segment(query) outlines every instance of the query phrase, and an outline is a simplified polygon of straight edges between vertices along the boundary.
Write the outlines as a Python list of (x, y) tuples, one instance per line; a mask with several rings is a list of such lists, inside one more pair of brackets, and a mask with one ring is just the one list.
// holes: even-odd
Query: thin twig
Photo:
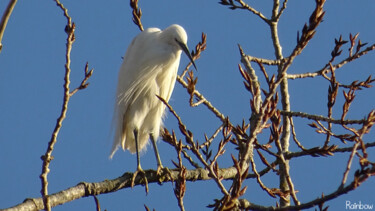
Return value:
[(140, 8), (138, 6), (138, 0), (130, 0), (130, 5), (132, 9), (133, 18), (133, 22), (138, 26), (141, 31), (145, 31), (144, 30), (141, 20), (142, 12)]
[(182, 145), (181, 147), (183, 148), (181, 152), (183, 153), (185, 159), (187, 159), (190, 164), (196, 168), (201, 168), (198, 164), (194, 162), (194, 161), (187, 153), (185, 149), (191, 150), (191, 146), (190, 145), (186, 145), (182, 144), (179, 140), (178, 142), (174, 132), (173, 130), (171, 135), (168, 130), (165, 127), (161, 135), (162, 136), (164, 141), (169, 144), (178, 149), (177, 146), (178, 148), (180, 144)]
[(279, 20), (282, 14), (286, 8), (286, 3), (287, 5), (288, 0), (284, 0), (282, 7), (279, 11), (277, 15), (275, 17), (276, 21), (280, 21)]
[(220, 178), (218, 178), (222, 176), (217, 175), (213, 167), (213, 166), (206, 162), (206, 161), (203, 157), (199, 151), (198, 145), (195, 144), (190, 131), (188, 132), (185, 125), (183, 123), (181, 119), (171, 106), (162, 97), (158, 96), (157, 96), (159, 100), (163, 103), (176, 118), (178, 121), (179, 126), (180, 130), (185, 137), (187, 142), (191, 145), (191, 150), (205, 167), (205, 168), (209, 170), (210, 174), (214, 180), (217, 184), (221, 191), (224, 195), (228, 195), (229, 194), (225, 187), (222, 183)]
[[(273, 60), (267, 59), (256, 57), (249, 55), (244, 55), (248, 61), (254, 62), (258, 62), (263, 64), (273, 66), (280, 65), (282, 61), (280, 60)], [(242, 49), (241, 47), (238, 48)]]
[[(347, 57), (337, 64), (333, 65), (333, 68), (338, 69), (345, 65), (346, 64), (355, 60), (365, 55), (371, 51), (375, 50), (375, 44), (372, 45), (352, 56)], [(325, 67), (315, 72), (310, 72), (299, 74), (288, 74), (287, 77), (289, 79), (308, 78), (310, 77), (311, 78), (323, 75), (324, 74), (328, 73), (330, 68), (329, 67)]]
[(0, 52), (1, 54), (2, 46), (2, 40), (5, 30), (6, 27), (11, 14), (17, 2), (17, 0), (10, 0), (4, 13), (1, 19), (0, 24)]
[(344, 187), (345, 183), (346, 183), (347, 177), (349, 173), (352, 162), (355, 154), (357, 150), (358, 145), (359, 147), (359, 142), (356, 142), (352, 148), (352, 151), (350, 155), (347, 163), (346, 168), (343, 175), (343, 179), (342, 179), (340, 187)]
[(91, 77), (93, 73), (93, 69), (92, 68), (89, 72), (88, 67), (88, 61), (85, 66), (84, 75), (85, 73), (85, 75), (80, 85), (72, 91), (70, 92), (70, 96), (74, 95), (77, 91), (87, 88), (87, 86), (90, 84), (87, 82), (90, 77)]
[(43, 161), (42, 170), (40, 177), (42, 184), (41, 195), (42, 193), (44, 204), (45, 210), (50, 211), (51, 207), (50, 206), (50, 202), (48, 194), (48, 183), (47, 176), (50, 171), (49, 167), (50, 163), (53, 158), (52, 156), (52, 152), (57, 141), (57, 137), (62, 126), (62, 123), (65, 119), (68, 107), (68, 103), (70, 98), (70, 87), (69, 89), (70, 81), (70, 71), (71, 73), (70, 64), (71, 60), (70, 59), (70, 54), (74, 40), (75, 40), (74, 35), (75, 26), (72, 22), (71, 18), (68, 14), (67, 10), (62, 4), (59, 0), (55, 0), (57, 5), (63, 12), (67, 20), (67, 24), (65, 30), (67, 34), (66, 51), (65, 57), (66, 59), (65, 67), (64, 86), (64, 92), (62, 108), (50, 140), (45, 154), (41, 157)]
[(298, 141), (297, 136), (295, 130), (294, 121), (293, 123), (293, 119), (292, 117), (288, 117), (290, 118), (290, 122), (291, 126), (292, 136), (294, 141), (300, 149), (305, 150), (306, 150), (300, 142)]
[[(311, 148), (313, 149), (307, 149), (303, 151), (295, 152), (288, 152), (285, 156), (286, 159), (290, 159), (305, 156), (310, 156), (312, 155), (311, 152), (318, 149), (314, 148)], [(335, 153), (339, 153), (352, 152), (353, 148), (354, 147), (347, 147), (343, 148), (336, 148), (329, 152)], [(366, 148), (375, 147), (375, 142), (371, 142), (371, 143), (364, 144)]]
[(256, 167), (255, 161), (254, 160), (252, 156), (250, 159), (250, 164), (251, 162), (252, 169), (256, 177), (257, 181), (257, 182), (263, 190), (267, 192), (270, 196), (274, 198), (276, 197), (274, 193), (273, 194), (272, 190), (265, 186), (261, 180), (261, 175), (257, 172)]
[(68, 11), (64, 6), (59, 0), (55, 0), (57, 5), (63, 12), (64, 16), (67, 20), (67, 24), (65, 28), (65, 32), (67, 33), (66, 48), (65, 58), (66, 62), (65, 65), (64, 86), (64, 91), (63, 102), (60, 114), (58, 118), (53, 132), (50, 140), (45, 154), (41, 158), (43, 162), (42, 167), (42, 172), (40, 176), (41, 181), (42, 185), (41, 193), (43, 198), (44, 206), (44, 210), (51, 210), (50, 203), (48, 192), (48, 183), (47, 176), (50, 171), (49, 166), (52, 159), (53, 159), (52, 154), (55, 145), (57, 141), (57, 137), (60, 131), (63, 122), (66, 116), (69, 101), (71, 96), (79, 90), (86, 88), (88, 85), (87, 81), (92, 74), (93, 70), (88, 71), (88, 63), (86, 64), (85, 73), (85, 77), (78, 88), (71, 93), (70, 90), (70, 74), (71, 70), (70, 67), (71, 59), (70, 57), (72, 46), (75, 40), (75, 36), (74, 33), (75, 29), (75, 25), (72, 21), (71, 17), (69, 16)]
[[(214, 113), (216, 117), (218, 117), (224, 124), (225, 120), (225, 116), (215, 107), (197, 90), (196, 91), (195, 89), (193, 94), (199, 99), (204, 101), (203, 103), (210, 111)], [(177, 80), (184, 88), (188, 88), (188, 85), (181, 77), (177, 76)]]
[(99, 200), (96, 195), (93, 195), (95, 201), (96, 209), (97, 211), (101, 211), (100, 204)]
[(375, 175), (375, 168), (374, 168), (367, 170), (369, 171), (365, 173), (356, 177), (350, 184), (331, 193), (323, 196), (314, 200), (309, 201), (309, 202), (294, 206), (280, 207), (267, 207), (255, 204), (256, 203), (251, 203), (245, 199), (240, 199), (240, 208), (246, 210), (250, 210), (271, 211), (280, 211), (299, 210), (311, 208), (324, 202), (329, 201), (349, 192), (355, 190), (358, 185), (358, 184), (362, 183), (372, 176)]
[(206, 146), (210, 145), (214, 139), (219, 133), (223, 128), (224, 126), (224, 124), (223, 124), (219, 126), (215, 131), (211, 137), (207, 139), (206, 140), (206, 141), (198, 147), (201, 149)]
[(178, 201), (178, 206), (179, 206), (181, 211), (185, 211), (183, 200), (185, 194), (186, 188), (186, 178), (185, 180), (186, 172), (186, 167), (183, 165), (181, 156), (182, 148), (182, 143), (183, 142), (179, 141), (177, 149), (178, 158), (179, 164), (178, 162), (179, 175), (179, 179), (175, 181), (175, 187), (174, 192), (176, 197)]
[(286, 111), (281, 111), (280, 109), (280, 114), (283, 115), (290, 117), (297, 117), (306, 118), (311, 120), (329, 122), (327, 123), (342, 124), (346, 125), (351, 124), (362, 124), (366, 122), (366, 120), (365, 119), (357, 120), (348, 120), (334, 119), (330, 118), (320, 115), (314, 115), (302, 112)]
[(240, 4), (238, 5), (236, 5), (233, 0), (221, 0), (220, 4), (228, 6), (230, 6), (229, 8), (233, 10), (236, 9), (242, 9), (247, 10), (254, 14), (264, 21), (266, 22), (270, 22), (269, 21), (266, 16), (265, 16), (259, 11), (255, 9), (247, 4), (242, 0), (234, 0)]

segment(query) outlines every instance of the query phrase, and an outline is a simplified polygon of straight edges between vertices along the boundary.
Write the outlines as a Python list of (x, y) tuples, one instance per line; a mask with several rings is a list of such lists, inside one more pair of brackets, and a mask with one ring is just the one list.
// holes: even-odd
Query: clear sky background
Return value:
[[(25, 198), (40, 197), (41, 182), (39, 178), (42, 162), (40, 158), (45, 152), (61, 108), (62, 101), (66, 35), (64, 29), (66, 22), (61, 11), (52, 0), (18, 1), (10, 20), (2, 42), (4, 46), (0, 56), (0, 209), (21, 203)], [(119, 150), (112, 160), (108, 160), (111, 144), (111, 123), (117, 74), (127, 47), (140, 30), (133, 24), (128, 0), (101, 1), (97, 0), (63, 1), (76, 25), (76, 38), (71, 55), (72, 59), (71, 88), (77, 87), (82, 79), (85, 63), (89, 62), (90, 68), (94, 68), (89, 87), (73, 96), (54, 151), (49, 176), (49, 192), (54, 193), (73, 186), (82, 181), (97, 182), (115, 178), (136, 169), (136, 156)], [(207, 34), (207, 49), (196, 63), (198, 67), (198, 90), (235, 124), (239, 124), (250, 116), (249, 94), (244, 88), (237, 66), (240, 60), (237, 44), (241, 44), (246, 53), (257, 57), (274, 58), (274, 54), (268, 28), (261, 20), (249, 12), (241, 10), (232, 11), (214, 1), (175, 1), (171, 0), (159, 1), (140, 0), (139, 5), (143, 12), (142, 20), (144, 27), (155, 27), (164, 28), (174, 23), (182, 24), (188, 35), (188, 44), (191, 50), (200, 40), (202, 31)], [(330, 53), (334, 46), (334, 39), (342, 35), (347, 41), (350, 33), (355, 34), (360, 32), (360, 39), (371, 44), (375, 42), (375, 4), (370, 0), (355, 1), (351, 0), (330, 0), (325, 5), (326, 15), (315, 36), (303, 53), (289, 69), (289, 73), (301, 73), (321, 69), (330, 57)], [(337, 154), (329, 158), (301, 158), (291, 161), (291, 174), (301, 202), (311, 200), (336, 190), (342, 177), (349, 154)], [(178, 209), (171, 182), (160, 185), (150, 183), (150, 192), (146, 197), (143, 186), (98, 196), (103, 210), (144, 210), (144, 204), (157, 210), (174, 210)], [(328, 81), (320, 79), (306, 79), (290, 82), (291, 110), (326, 115)], [(189, 108), (187, 92), (177, 82), (170, 103), (202, 143), (204, 132), (211, 134), (221, 123), (204, 107)], [(314, 8), (314, 0), (290, 1), (279, 25), (280, 39), (284, 55), (289, 55), (296, 43), (297, 30), (301, 30)], [(186, 210), (203, 210), (217, 198), (222, 197), (214, 182), (188, 182), (185, 198)], [(337, 78), (346, 84), (354, 80), (364, 80), (374, 72), (375, 56), (373, 52), (337, 72)], [(355, 191), (326, 204), (333, 210), (345, 210), (345, 201), (375, 204), (374, 189), (375, 179), (371, 178)], [(375, 90), (358, 93), (348, 118), (363, 118), (375, 105)], [(311, 147), (323, 142), (325, 136), (316, 134), (306, 124), (311, 122), (296, 119), (297, 134), (304, 147)], [(274, 206), (277, 200), (269, 198), (254, 181), (247, 181), (248, 188), (245, 197), (254, 203)], [(95, 210), (94, 198), (90, 197), (77, 200), (55, 208), (53, 210)], [(176, 154), (167, 143), (159, 142), (161, 158), (165, 166), (173, 168), (171, 159), (176, 160)], [(269, 18), (272, 6), (271, 1), (247, 1)], [(155, 158), (150, 148), (141, 158), (143, 169), (156, 168)], [(222, 168), (232, 166), (230, 155), (233, 146), (228, 145), (228, 152), (219, 160)], [(278, 187), (278, 179), (274, 175), (263, 178), (268, 187)], [(341, 90), (333, 116), (339, 118), (343, 100)], [(164, 123), (169, 130), (175, 128), (176, 120), (169, 114)], [(187, 56), (182, 56), (180, 71), (188, 62)], [(1, 0), (0, 11), (4, 11), (8, 1)], [(374, 142), (374, 132), (364, 139), (368, 142)], [(370, 160), (375, 160), (374, 149), (369, 149)], [(343, 49), (343, 55), (347, 55), (348, 44)], [(296, 150), (296, 146), (291, 143), (291, 150)], [(331, 143), (340, 144), (336, 139)], [(258, 169), (263, 168), (259, 162)], [(354, 164), (353, 170), (359, 166)]]

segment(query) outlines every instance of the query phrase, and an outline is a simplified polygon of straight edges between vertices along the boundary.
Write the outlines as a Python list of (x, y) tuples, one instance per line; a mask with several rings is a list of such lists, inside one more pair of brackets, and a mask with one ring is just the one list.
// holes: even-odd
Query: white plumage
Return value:
[[(150, 137), (153, 142), (158, 138), (165, 106), (156, 96), (160, 96), (168, 102), (174, 88), (182, 50), (186, 53), (195, 66), (191, 56), (186, 45), (187, 41), (187, 35), (184, 29), (178, 25), (172, 25), (162, 31), (157, 28), (149, 28), (142, 32), (134, 38), (127, 50), (118, 76), (118, 82), (114, 115), (115, 135), (110, 157), (111, 159), (119, 146), (133, 153), (137, 152), (138, 167), (140, 168), (138, 152), (145, 148), (147, 142)], [(156, 156), (158, 160), (158, 166), (161, 165), (155, 142), (154, 147)], [(138, 150), (135, 142), (138, 141)]]

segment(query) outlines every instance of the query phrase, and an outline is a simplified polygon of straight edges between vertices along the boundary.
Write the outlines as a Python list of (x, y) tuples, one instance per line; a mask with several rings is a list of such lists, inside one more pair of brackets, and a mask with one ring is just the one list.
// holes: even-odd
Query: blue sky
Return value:
[[(66, 22), (53, 0), (18, 1), (10, 20), (2, 41), (3, 46), (0, 58), (0, 209), (20, 203), (26, 198), (40, 197), (41, 182), (39, 178), (42, 163), (40, 157), (45, 151), (61, 108), (63, 92), (64, 59), (66, 35), (64, 29)], [(73, 96), (55, 148), (49, 176), (49, 192), (53, 193), (75, 185), (81, 181), (96, 182), (114, 178), (136, 169), (136, 157), (128, 152), (117, 151), (112, 161), (108, 159), (112, 141), (110, 132), (113, 104), (118, 70), (127, 47), (139, 30), (133, 23), (128, 1), (113, 0), (109, 2), (83, 0), (79, 1), (62, 1), (76, 24), (76, 38), (71, 55), (72, 59), (71, 87), (76, 88), (82, 79), (85, 63), (89, 62), (90, 68), (94, 68), (89, 87)], [(149, 1), (141, 0), (139, 4), (143, 12), (142, 20), (144, 27), (155, 27), (164, 28), (174, 23), (182, 25), (188, 33), (188, 44), (191, 50), (200, 40), (202, 31), (207, 34), (207, 49), (196, 63), (198, 67), (198, 80), (197, 89), (234, 123), (239, 124), (250, 116), (249, 94), (244, 88), (237, 66), (240, 60), (237, 44), (241, 44), (245, 52), (257, 57), (274, 58), (268, 27), (258, 18), (248, 12), (240, 10), (232, 11), (214, 1)], [(290, 68), (288, 73), (301, 73), (321, 69), (328, 60), (335, 41), (341, 34), (346, 41), (350, 34), (360, 33), (359, 38), (364, 42), (375, 43), (374, 12), (375, 4), (371, 1), (332, 0), (325, 4), (326, 15), (315, 36), (306, 49)], [(311, 200), (335, 190), (338, 186), (337, 178), (341, 179), (349, 154), (337, 154), (328, 158), (301, 158), (291, 161), (291, 174), (301, 201)], [(160, 210), (177, 210), (177, 204), (171, 183), (150, 185), (150, 192), (146, 197), (142, 186), (98, 196), (103, 210), (144, 210), (143, 205)], [(290, 80), (291, 110), (323, 115), (327, 113), (326, 105), (328, 82), (321, 79)], [(201, 142), (205, 133), (210, 134), (221, 124), (205, 107), (189, 108), (187, 92), (177, 82), (170, 103)], [(295, 46), (297, 33), (308, 19), (314, 7), (314, 1), (290, 1), (279, 25), (280, 40), (283, 47), (283, 53), (287, 56)], [(216, 198), (222, 198), (214, 182), (188, 182), (185, 204), (187, 210), (202, 210)], [(345, 84), (355, 80), (364, 80), (374, 71), (375, 57), (373, 52), (337, 71), (337, 78)], [(345, 209), (345, 201), (375, 204), (373, 193), (375, 181), (373, 177), (355, 191), (328, 203), (332, 210)], [(358, 93), (348, 118), (363, 118), (375, 105), (375, 90), (369, 90)], [(315, 133), (307, 125), (310, 121), (295, 119), (297, 134), (301, 142), (308, 148), (324, 141), (324, 136)], [(256, 204), (274, 205), (276, 201), (268, 197), (254, 181), (247, 181), (248, 188), (245, 197)], [(96, 208), (92, 197), (77, 200), (55, 208), (53, 210), (92, 210)], [(176, 153), (166, 143), (158, 142), (163, 165), (173, 168), (171, 159), (176, 160)], [(150, 145), (149, 150), (141, 157), (142, 167), (146, 169), (157, 167)], [(271, 1), (248, 1), (269, 18), (272, 9)], [(233, 146), (228, 145), (228, 152), (219, 160), (222, 168), (232, 165), (230, 154), (233, 150)], [(278, 187), (278, 179), (273, 175), (262, 178), (269, 187)], [(164, 125), (169, 129), (176, 129), (176, 120), (169, 114)], [(334, 113), (337, 119), (340, 115), (343, 98), (341, 90)], [(180, 70), (188, 63), (187, 56), (182, 56)], [(7, 1), (0, 1), (0, 12), (4, 11)], [(375, 141), (373, 132), (366, 137), (367, 142)], [(370, 160), (374, 160), (375, 149), (369, 149)], [(343, 54), (347, 55), (348, 46), (343, 46)], [(295, 150), (297, 146), (291, 145), (291, 150)], [(341, 144), (335, 139), (334, 144)]]

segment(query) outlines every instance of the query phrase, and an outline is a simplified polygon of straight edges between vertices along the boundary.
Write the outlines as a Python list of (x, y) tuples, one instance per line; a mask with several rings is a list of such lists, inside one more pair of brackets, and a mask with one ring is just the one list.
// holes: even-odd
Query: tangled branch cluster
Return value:
[[(348, 57), (335, 65), (334, 62), (342, 53), (341, 47), (349, 42), (345, 41), (341, 37), (335, 41), (335, 45), (328, 62), (322, 69), (315, 72), (295, 75), (287, 74), (288, 69), (295, 59), (303, 50), (314, 36), (319, 25), (322, 21), (325, 13), (323, 9), (325, 0), (316, 0), (316, 6), (310, 17), (309, 22), (304, 25), (301, 33), (297, 32), (297, 44), (289, 56), (284, 58), (281, 53), (281, 47), (278, 40), (277, 27), (278, 21), (286, 7), (287, 0), (279, 8), (279, 1), (274, 1), (273, 14), (270, 19), (241, 0), (231, 1), (223, 0), (219, 3), (228, 7), (233, 10), (240, 9), (249, 11), (257, 16), (270, 26), (277, 59), (273, 60), (253, 57), (245, 54), (243, 49), (239, 45), (242, 64), (245, 68), (239, 65), (239, 69), (244, 81), (245, 88), (251, 93), (250, 106), (252, 114), (248, 123), (244, 122), (240, 125), (234, 125), (220, 112), (212, 105), (195, 88), (197, 80), (191, 71), (184, 81), (181, 76), (178, 81), (186, 88), (190, 96), (190, 106), (196, 106), (203, 103), (220, 121), (219, 129), (209, 138), (205, 137), (201, 145), (197, 139), (193, 139), (193, 132), (188, 130), (174, 110), (168, 105), (170, 110), (178, 120), (180, 130), (187, 144), (183, 145), (182, 140), (178, 140), (174, 131), (170, 133), (166, 128), (163, 136), (164, 140), (175, 147), (194, 168), (200, 168), (199, 162), (209, 172), (209, 176), (217, 183), (218, 189), (224, 194), (222, 199), (214, 199), (215, 203), (208, 206), (220, 210), (229, 210), (234, 208), (264, 210), (276, 210), (303, 209), (318, 205), (322, 210), (325, 202), (353, 190), (371, 176), (375, 175), (375, 163), (368, 160), (367, 148), (373, 146), (375, 143), (364, 143), (364, 135), (368, 133), (375, 122), (374, 111), (370, 111), (365, 119), (347, 119), (346, 116), (355, 97), (355, 92), (371, 87), (374, 80), (370, 75), (365, 81), (353, 81), (349, 86), (336, 81), (335, 72), (344, 65), (363, 56), (374, 49), (373, 45), (363, 50), (367, 44), (357, 40), (358, 34), (354, 36), (350, 34), (350, 45)], [(339, 152), (350, 152), (346, 168), (340, 186), (330, 194), (322, 195), (320, 199), (301, 203), (298, 199), (289, 171), (289, 160), (304, 155), (315, 157), (324, 156), (331, 156)], [(281, 100), (277, 91), (278, 86), (287, 86), (287, 79), (303, 79), (309, 77), (322, 77), (328, 80), (330, 84), (328, 89), (327, 116), (309, 114), (289, 110), (289, 102), (287, 89), (281, 89)], [(307, 148), (298, 140), (293, 122), (293, 118), (306, 118), (314, 121), (310, 125), (317, 133), (326, 135), (325, 141), (319, 146)], [(260, 187), (273, 198), (280, 197), (280, 204), (275, 207), (264, 207), (240, 198), (248, 190), (244, 183), (249, 178), (255, 178)], [(238, 151), (238, 158), (231, 154), (233, 165), (237, 173), (229, 190), (221, 183), (224, 178), (220, 173), (218, 157), (224, 156), (227, 143), (236, 144)], [(283, 175), (286, 183), (278, 188), (266, 186), (262, 181), (262, 176), (272, 172), (277, 175)], [(342, 107), (342, 114), (340, 119), (334, 119), (332, 115), (339, 89), (342, 89), (345, 101)], [(352, 166), (352, 161), (356, 155), (359, 159), (360, 169), (355, 171), (353, 181), (348, 183), (347, 178)], [(292, 135), (292, 139), (301, 151), (297, 152), (288, 151), (289, 139), (283, 140), (288, 133)], [(253, 62), (258, 65), (267, 83), (265, 87), (259, 81), (255, 69), (251, 66)], [(269, 130), (270, 136), (268, 141), (258, 140), (258, 134), (265, 130)], [(254, 158), (256, 154), (266, 167), (258, 172)], [(346, 145), (352, 143), (350, 147), (341, 148), (331, 142), (332, 137), (339, 140)], [(216, 140), (220, 130), (223, 138), (218, 140), (218, 148), (215, 152), (210, 148), (212, 143)], [(270, 76), (265, 65), (277, 66), (279, 72)], [(333, 131), (333, 124), (339, 125), (348, 132), (337, 134)], [(181, 156), (179, 156), (179, 164), (175, 166), (185, 172), (186, 167), (181, 165)], [(189, 149), (195, 157), (196, 161), (188, 154)], [(290, 196), (295, 204), (290, 206)], [(193, 103), (193, 95), (199, 103)], [(281, 102), (283, 109), (278, 108)], [(358, 127), (348, 125), (357, 125)]]

